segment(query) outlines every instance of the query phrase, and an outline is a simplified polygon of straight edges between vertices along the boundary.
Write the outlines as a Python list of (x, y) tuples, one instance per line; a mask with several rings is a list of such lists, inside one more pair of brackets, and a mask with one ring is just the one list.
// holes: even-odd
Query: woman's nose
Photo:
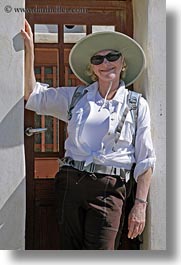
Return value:
[(109, 62), (105, 57), (103, 63), (105, 64), (109, 63)]

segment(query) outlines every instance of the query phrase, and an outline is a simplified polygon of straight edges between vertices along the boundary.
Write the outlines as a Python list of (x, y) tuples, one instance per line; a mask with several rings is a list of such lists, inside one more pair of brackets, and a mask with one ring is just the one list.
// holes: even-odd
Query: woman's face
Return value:
[[(107, 60), (105, 57), (104, 60), (101, 64), (97, 65), (91, 64), (93, 72), (94, 72), (97, 77), (103, 81), (110, 81), (114, 79), (119, 79), (120, 77), (121, 70), (123, 66), (124, 59), (122, 56), (117, 60), (112, 62)], [(105, 50), (97, 53), (96, 55), (102, 55), (104, 56), (114, 51), (110, 50)]]

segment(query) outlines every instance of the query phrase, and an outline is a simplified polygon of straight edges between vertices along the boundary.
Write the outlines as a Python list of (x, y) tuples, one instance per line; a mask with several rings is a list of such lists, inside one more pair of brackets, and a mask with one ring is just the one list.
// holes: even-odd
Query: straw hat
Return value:
[(84, 83), (88, 85), (93, 82), (90, 76), (87, 75), (87, 68), (90, 63), (90, 58), (94, 55), (100, 51), (105, 50), (115, 50), (121, 52), (125, 59), (127, 67), (126, 74), (123, 79), (126, 86), (128, 86), (135, 82), (144, 70), (146, 61), (144, 52), (140, 45), (134, 40), (128, 36), (119, 32), (115, 32), (105, 31), (103, 32), (99, 32), (88, 35), (75, 44), (70, 53), (69, 58), (69, 63), (72, 70), (75, 75)]

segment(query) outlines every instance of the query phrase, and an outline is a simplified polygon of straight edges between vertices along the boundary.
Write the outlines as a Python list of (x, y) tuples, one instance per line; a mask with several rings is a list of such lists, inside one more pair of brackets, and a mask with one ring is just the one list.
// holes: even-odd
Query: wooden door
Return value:
[[(40, 1), (26, 0), (26, 7), (34, 11), (26, 13), (26, 17), (30, 24), (34, 33), (35, 51), (35, 72), (37, 81), (48, 84), (53, 87), (62, 86), (75, 86), (81, 83), (72, 73), (68, 63), (68, 59), (69, 53), (76, 41), (86, 35), (96, 31), (113, 30), (123, 32), (132, 37), (132, 4), (130, 0), (120, 1), (62, 1), (58, 0), (46, 1)], [(56, 217), (56, 211), (54, 185), (54, 178), (59, 166), (59, 158), (62, 158), (64, 154), (64, 143), (66, 136), (66, 126), (63, 122), (51, 117), (40, 116), (31, 111), (25, 110), (25, 128), (31, 128), (44, 127), (48, 128), (47, 132), (29, 137), (25, 135), (26, 170), (27, 192), (26, 231), (26, 249), (59, 249), (59, 243), (61, 239), (58, 235), (58, 227)]]

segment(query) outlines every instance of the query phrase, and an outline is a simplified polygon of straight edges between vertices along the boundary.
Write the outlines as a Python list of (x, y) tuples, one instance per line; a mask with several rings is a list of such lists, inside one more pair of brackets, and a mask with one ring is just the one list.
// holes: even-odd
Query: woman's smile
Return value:
[(112, 72), (116, 69), (114, 67), (112, 68), (104, 69), (100, 69), (101, 72)]

